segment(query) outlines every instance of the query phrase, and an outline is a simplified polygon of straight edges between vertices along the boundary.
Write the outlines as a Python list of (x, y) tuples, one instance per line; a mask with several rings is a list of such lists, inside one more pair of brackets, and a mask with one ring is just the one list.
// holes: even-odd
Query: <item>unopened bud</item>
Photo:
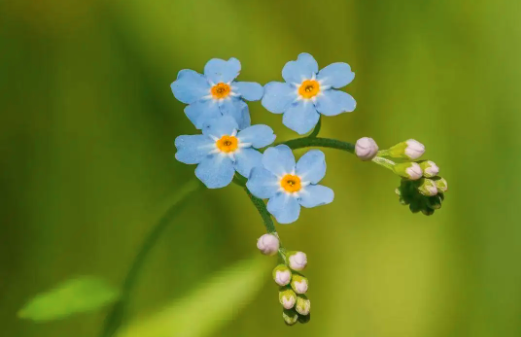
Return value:
[(437, 195), (435, 196), (434, 196), (427, 198), (427, 204), (429, 208), (436, 210), (436, 209), (440, 209), (442, 205), (442, 197), (441, 195)]
[(418, 190), (422, 195), (430, 197), (431, 196), (435, 196), (438, 192), (438, 190), (436, 184), (433, 180), (425, 178), (421, 180), (421, 184), (418, 188)]
[(274, 255), (278, 252), (279, 246), (279, 240), (275, 235), (271, 234), (264, 234), (258, 239), (257, 244), (258, 249), (260, 250), (262, 254), (267, 255), (269, 256)]
[(287, 325), (293, 325), (298, 322), (299, 316), (295, 310), (291, 309), (292, 310), (284, 310), (282, 315), (284, 320)]
[(399, 163), (394, 165), (394, 172), (399, 175), (405, 178), (412, 180), (417, 180), (421, 178), (423, 174), (422, 170), (419, 164), (418, 164), (414, 162), (409, 162), (405, 163)]
[(413, 160), (417, 159), (423, 155), (425, 151), (425, 146), (414, 139), (410, 139), (405, 142), (402, 142), (392, 147), (388, 150), (383, 151), (382, 156), (383, 155), (398, 159), (409, 159)]
[(423, 176), (427, 178), (430, 178), (438, 175), (439, 171), (439, 167), (432, 161), (424, 161), (420, 163), (420, 166), (423, 172)]
[(309, 314), (310, 310), (310, 300), (304, 295), (299, 295), (296, 302), (295, 309), (299, 314), (304, 315), (304, 316)]
[(378, 147), (376, 143), (372, 138), (364, 137), (359, 139), (358, 139), (355, 145), (355, 152), (358, 157), (362, 160), (364, 161), (368, 161), (375, 157), (378, 152)]
[(293, 290), (294, 290), (296, 294), (303, 294), (307, 292), (308, 288), (308, 279), (300, 275), (293, 275), (293, 277), (291, 280), (291, 286)]
[(433, 214), (434, 214), (435, 211), (432, 209), (428, 208), (424, 208), (423, 210), (422, 208), (422, 213), (425, 215), (429, 216)]
[(301, 252), (297, 252), (293, 251), (295, 252), (288, 252), (287, 254), (287, 258), (289, 266), (292, 270), (299, 271), (303, 270), (306, 266), (307, 264), (307, 257), (305, 253)]
[(309, 314), (307, 315), (299, 315), (298, 320), (299, 323), (304, 324), (308, 323), (310, 321), (310, 317), (311, 315)]
[(279, 292), (279, 301), (284, 308), (286, 309), (290, 309), (294, 307), (296, 303), (297, 299), (297, 297), (295, 293), (292, 289), (288, 288), (282, 288)]
[(279, 264), (273, 271), (273, 277), (276, 283), (280, 286), (285, 286), (289, 284), (292, 278), (292, 274), (289, 268), (283, 264)]
[(447, 191), (448, 187), (447, 182), (444, 178), (440, 178), (436, 180), (435, 181), (436, 185), (439, 192), (443, 193)]

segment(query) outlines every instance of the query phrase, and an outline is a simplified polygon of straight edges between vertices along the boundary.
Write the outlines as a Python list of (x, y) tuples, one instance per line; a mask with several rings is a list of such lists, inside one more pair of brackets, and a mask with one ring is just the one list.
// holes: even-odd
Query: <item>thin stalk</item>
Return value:
[(186, 184), (181, 190), (178, 198), (174, 203), (158, 221), (152, 228), (143, 242), (124, 280), (121, 292), (120, 300), (116, 303), (106, 318), (103, 329), (100, 335), (102, 337), (110, 337), (114, 336), (116, 332), (125, 320), (130, 296), (134, 289), (139, 275), (150, 252), (173, 219), (189, 200), (202, 186), (199, 182), (194, 180)]
[(337, 149), (345, 151), (350, 153), (354, 153), (355, 149), (355, 145), (351, 143), (329, 138), (323, 138), (317, 137), (313, 138), (307, 137), (302, 137), (304, 138), (299, 138), (280, 143), (286, 145), (292, 149), (297, 149), (309, 147), (321, 147)]

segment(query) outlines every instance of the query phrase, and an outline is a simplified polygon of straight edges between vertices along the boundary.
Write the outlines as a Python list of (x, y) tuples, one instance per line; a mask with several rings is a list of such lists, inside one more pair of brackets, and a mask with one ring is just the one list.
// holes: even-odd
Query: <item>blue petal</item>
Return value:
[(176, 99), (186, 104), (190, 104), (210, 94), (210, 86), (206, 78), (202, 75), (192, 70), (185, 69), (180, 71), (176, 80), (171, 85), (171, 89)]
[(211, 100), (197, 101), (185, 107), (184, 111), (186, 115), (189, 119), (194, 125), (197, 129), (201, 129), (206, 121), (220, 117), (222, 114), (219, 108), (219, 104), (214, 100), (209, 99)]
[(299, 203), (296, 198), (292, 196), (285, 193), (278, 193), (273, 197), (269, 199), (267, 206), (268, 211), (273, 215), (280, 224), (288, 224), (294, 222), (298, 219), (300, 212), (300, 207)]
[(336, 90), (327, 90), (317, 97), (315, 105), (317, 110), (322, 114), (326, 116), (334, 116), (339, 114), (343, 112), (353, 112), (356, 106), (356, 102), (353, 97), (345, 92)]
[(262, 167), (254, 167), (251, 171), (248, 182), (247, 181), (246, 185), (248, 189), (255, 197), (263, 199), (270, 198), (276, 194), (280, 187), (279, 180), (275, 175), (266, 169)]
[(265, 168), (277, 176), (281, 176), (292, 173), (295, 169), (295, 159), (293, 154), (291, 150), (288, 146), (284, 145), (277, 145), (279, 146), (269, 148), (264, 152), (262, 162)]
[(230, 135), (239, 128), (238, 127), (236, 121), (230, 116), (221, 116), (221, 117), (207, 121), (203, 124), (202, 133), (207, 136), (220, 139), (224, 135)]
[(204, 69), (204, 73), (207, 78), (211, 84), (224, 83), (229, 83), (235, 79), (238, 76), (241, 69), (241, 65), (239, 61), (235, 58), (230, 58), (228, 61), (220, 59), (212, 59), (206, 63)]
[(232, 84), (232, 86), (237, 88), (237, 93), (239, 94), (245, 99), (249, 101), (256, 101), (261, 99), (264, 91), (262, 86), (258, 83), (252, 82), (236, 82)]
[(340, 88), (345, 86), (352, 82), (355, 76), (355, 73), (351, 71), (351, 67), (346, 63), (337, 62), (339, 63), (333, 63), (327, 66), (320, 71), (317, 78), (323, 86), (336, 88)]
[(262, 165), (262, 154), (256, 150), (249, 148), (243, 148), (235, 153), (235, 170), (244, 177), (248, 178), (253, 167), (257, 167)]
[(286, 82), (291, 83), (301, 83), (305, 79), (309, 79), (318, 72), (318, 65), (315, 59), (310, 54), (306, 53), (301, 53), (298, 57), (296, 61), (289, 61), (284, 67), (282, 71), (282, 75)]
[(319, 150), (310, 150), (301, 157), (297, 163), (296, 168), (296, 174), (301, 177), (302, 181), (309, 182), (312, 184), (317, 184), (325, 175), (326, 171), (326, 167), (325, 156), (323, 152)]
[(327, 187), (320, 185), (310, 185), (306, 187), (301, 193), (299, 199), (300, 204), (304, 207), (310, 208), (331, 203), (334, 198), (334, 194), (333, 190)]
[(237, 136), (241, 143), (250, 143), (253, 147), (257, 148), (261, 148), (270, 145), (275, 140), (276, 136), (274, 135), (273, 131), (270, 127), (266, 125), (258, 124), (259, 125), (254, 125), (247, 128), (239, 132)]
[(287, 109), (283, 116), (283, 124), (289, 128), (295, 131), (301, 135), (306, 133), (310, 131), (314, 128), (318, 121), (320, 116), (312, 102), (304, 100), (293, 105)]
[(230, 99), (226, 99), (219, 102), (219, 107), (223, 116), (230, 116), (234, 118), (238, 125), (238, 129), (243, 129), (251, 125), (251, 121), (248, 107), (246, 103), (240, 99), (236, 98), (232, 98)]
[(207, 157), (214, 148), (214, 141), (208, 137), (204, 135), (180, 135), (175, 140), (175, 145), (177, 149), (175, 156), (176, 159), (181, 162), (187, 164), (195, 164), (200, 163), (203, 159)]
[(269, 111), (273, 113), (282, 113), (288, 109), (291, 104), (297, 99), (297, 89), (291, 85), (286, 83), (278, 82), (271, 82), (266, 84), (264, 90), (264, 95), (261, 102), (264, 107)]
[(229, 157), (217, 154), (210, 157), (206, 157), (197, 167), (194, 174), (210, 189), (221, 188), (230, 184), (233, 178), (235, 172), (232, 161)]

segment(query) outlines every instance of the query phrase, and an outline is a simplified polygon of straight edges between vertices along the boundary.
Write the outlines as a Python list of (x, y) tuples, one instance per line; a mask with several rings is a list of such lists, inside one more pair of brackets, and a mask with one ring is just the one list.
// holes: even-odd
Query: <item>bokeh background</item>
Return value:
[[(412, 213), (399, 204), (393, 192), (400, 180), (388, 171), (344, 153), (325, 149), (329, 169), (324, 182), (337, 192), (334, 204), (304, 211), (298, 223), (278, 228), (286, 246), (308, 253), (312, 322), (290, 328), (283, 325), (276, 287), (270, 281), (269, 265), (252, 299), (234, 311), (208, 336), (233, 336), (480, 337), (521, 335), (521, 225), (519, 218), (521, 179), (521, 62), (521, 3), (510, 0), (482, 1), (399, 1), (330, 0), (316, 1), (204, 0), (106, 1), (0, 1), (0, 223), (0, 324), (3, 336), (96, 336), (109, 309), (43, 324), (17, 319), (16, 312), (31, 297), (74, 275), (98, 275), (119, 286), (146, 233), (166, 209), (182, 184), (193, 177), (193, 167), (175, 162), (173, 141), (177, 135), (196, 133), (168, 87), (182, 68), (199, 70), (211, 58), (237, 57), (242, 63), (241, 80), (264, 82), (281, 79), (282, 66), (305, 50), (315, 56), (321, 67), (340, 60), (351, 64), (357, 79), (346, 88), (359, 102), (355, 112), (324, 120), (322, 135), (352, 141), (363, 136), (374, 137), (382, 148), (413, 137), (427, 146), (427, 157), (437, 162), (450, 187), (444, 207), (432, 217)], [(146, 263), (131, 303), (132, 319), (139, 321), (209, 280), (214, 272), (256, 254), (255, 241), (263, 232), (262, 222), (240, 188), (233, 186), (201, 193), (165, 231)], [(249, 104), (253, 122), (272, 125), (280, 140), (297, 136), (282, 125), (280, 116), (270, 114), (257, 102)], [(201, 300), (199, 320), (205, 320), (205, 302)]]

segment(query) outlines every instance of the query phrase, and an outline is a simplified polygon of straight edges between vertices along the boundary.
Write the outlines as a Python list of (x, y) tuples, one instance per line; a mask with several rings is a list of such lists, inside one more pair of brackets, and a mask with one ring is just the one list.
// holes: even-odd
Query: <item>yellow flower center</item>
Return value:
[(281, 179), (280, 184), (283, 189), (287, 192), (292, 193), (300, 191), (302, 187), (301, 185), (301, 181), (300, 177), (291, 174), (287, 174)]
[(238, 140), (236, 137), (232, 136), (225, 135), (220, 138), (220, 139), (216, 141), (216, 145), (218, 149), (222, 152), (228, 153), (233, 152), (238, 149)]
[(300, 96), (305, 97), (303, 98), (309, 99), (315, 96), (319, 93), (320, 89), (320, 84), (315, 80), (306, 80), (304, 81), (303, 81), (299, 89), (299, 92)]
[(212, 87), (211, 89), (211, 93), (214, 99), (222, 99), (227, 97), (231, 92), (231, 88), (228, 84), (220, 82)]

